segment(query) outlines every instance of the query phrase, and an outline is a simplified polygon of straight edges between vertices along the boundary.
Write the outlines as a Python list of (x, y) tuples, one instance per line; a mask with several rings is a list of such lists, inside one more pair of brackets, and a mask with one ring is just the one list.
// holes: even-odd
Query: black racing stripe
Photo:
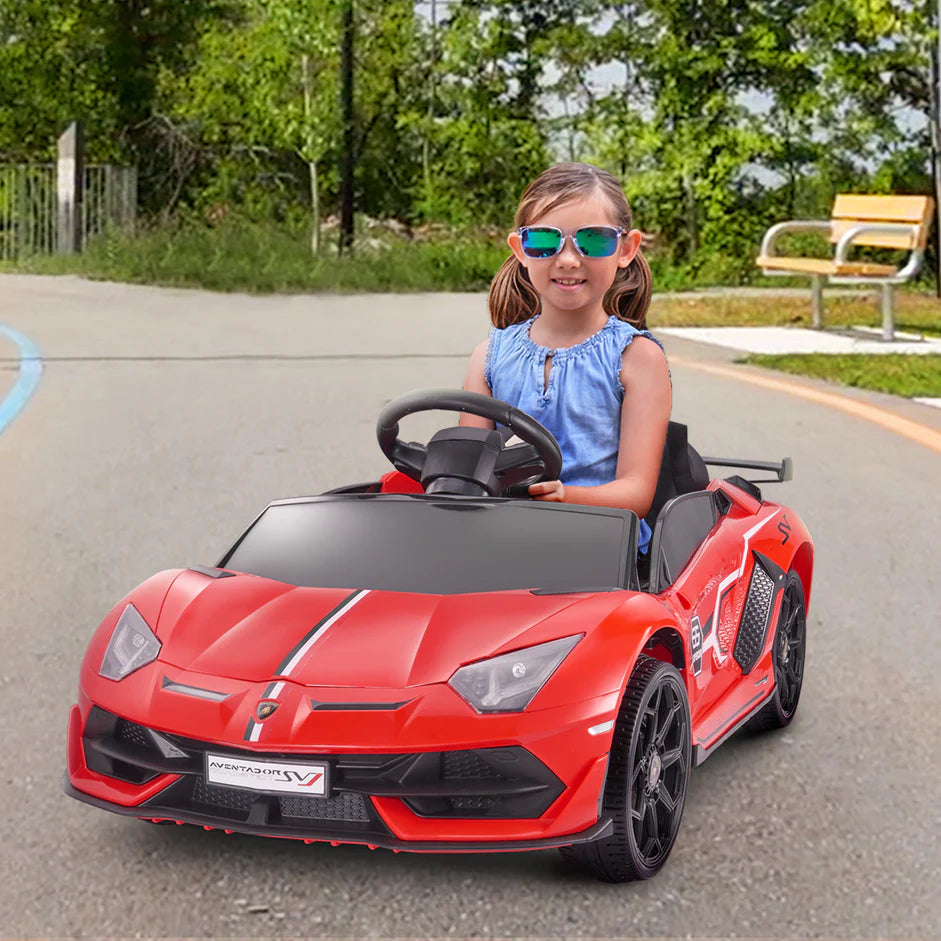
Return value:
[(703, 641), (707, 638), (711, 632), (712, 628), (713, 614), (710, 615), (702, 629)]
[(317, 622), (311, 630), (301, 639), (284, 659), (281, 663), (277, 671), (277, 675), (282, 675), (287, 666), (296, 654), (325, 623), (358, 596), (364, 593), (364, 589), (359, 589), (354, 591)]
[(279, 681), (273, 681), (265, 689), (261, 698), (266, 699), (270, 698), (273, 694), (273, 692)]
[(250, 718), (248, 722), (244, 736), (244, 740), (249, 741), (253, 730), (256, 724), (253, 718)]

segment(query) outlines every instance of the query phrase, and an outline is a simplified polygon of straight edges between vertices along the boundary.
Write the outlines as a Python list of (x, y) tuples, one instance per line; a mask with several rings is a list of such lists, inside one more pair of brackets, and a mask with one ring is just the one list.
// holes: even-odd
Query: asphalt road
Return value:
[[(375, 415), (387, 399), (412, 388), (461, 385), (467, 353), (487, 332), (486, 310), (479, 295), (254, 298), (0, 275), (0, 321), (32, 338), (46, 364), (38, 391), (0, 436), (0, 780), (0, 934), (11, 936), (342, 936), (346, 937), (941, 936), (941, 627), (938, 620), (941, 455), (881, 428), (820, 405), (676, 366), (674, 417), (690, 424), (692, 440), (702, 452), (795, 461), (796, 480), (767, 491), (802, 514), (816, 540), (817, 562), (809, 616), (806, 678), (798, 718), (781, 734), (735, 737), (694, 773), (678, 842), (665, 869), (649, 883), (611, 887), (570, 872), (556, 852), (435, 857), (251, 838), (185, 827), (156, 827), (101, 812), (61, 795), (65, 730), (83, 650), (97, 622), (117, 599), (158, 569), (214, 560), (268, 500), (374, 478), (386, 468), (374, 438)], [(17, 348), (0, 334), (0, 401), (17, 380)], [(667, 350), (688, 360), (721, 358), (722, 352), (670, 340)], [(403, 426), (406, 437), (420, 437), (448, 419), (432, 415)], [(929, 409), (901, 410), (936, 423)]]

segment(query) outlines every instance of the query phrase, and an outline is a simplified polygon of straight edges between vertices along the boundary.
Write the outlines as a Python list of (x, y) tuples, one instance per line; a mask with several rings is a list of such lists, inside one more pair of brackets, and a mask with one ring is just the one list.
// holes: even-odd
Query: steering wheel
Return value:
[[(426, 493), (445, 493), (471, 495), (525, 495), (530, 484), (542, 480), (557, 480), (562, 470), (562, 455), (554, 436), (541, 424), (523, 411), (488, 395), (460, 390), (438, 389), (407, 393), (389, 402), (381, 411), (377, 423), (377, 437), (380, 448), (396, 469), (422, 484)], [(398, 437), (400, 420), (407, 415), (430, 410), (460, 411), (505, 425), (505, 432), (473, 427), (451, 427), (438, 432), (425, 444), (403, 441)], [(506, 442), (514, 433), (524, 443), (506, 447)]]

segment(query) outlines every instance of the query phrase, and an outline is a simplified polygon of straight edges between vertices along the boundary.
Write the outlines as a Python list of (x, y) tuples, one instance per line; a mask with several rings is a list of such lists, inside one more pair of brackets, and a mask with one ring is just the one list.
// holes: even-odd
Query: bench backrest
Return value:
[(841, 194), (836, 196), (832, 213), (831, 241), (836, 243), (848, 229), (861, 223), (906, 223), (919, 226), (913, 235), (903, 234), (864, 233), (854, 240), (854, 244), (900, 249), (917, 249), (924, 250), (934, 206), (932, 197), (913, 195), (871, 195)]

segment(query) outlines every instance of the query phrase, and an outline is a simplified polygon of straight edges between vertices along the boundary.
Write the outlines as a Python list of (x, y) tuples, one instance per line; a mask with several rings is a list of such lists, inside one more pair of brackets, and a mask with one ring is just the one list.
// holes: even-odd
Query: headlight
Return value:
[(117, 622), (104, 655), (99, 672), (101, 676), (114, 680), (120, 680), (139, 668), (152, 662), (158, 655), (162, 646), (141, 615), (132, 604), (128, 604)]
[(579, 634), (508, 653), (462, 667), (449, 679), (449, 685), (479, 713), (517, 712), (525, 709), (567, 655), (584, 634)]

